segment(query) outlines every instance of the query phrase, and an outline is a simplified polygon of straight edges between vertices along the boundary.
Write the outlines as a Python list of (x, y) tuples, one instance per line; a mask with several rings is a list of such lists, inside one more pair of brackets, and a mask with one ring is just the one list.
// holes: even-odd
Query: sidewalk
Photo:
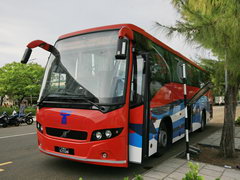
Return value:
[[(148, 171), (144, 174), (143, 175), (144, 180), (162, 180), (160, 179), (169, 180), (181, 180), (190, 169), (188, 166), (188, 164), (187, 160), (181, 159), (179, 159), (174, 157), (170, 159), (155, 167)], [(205, 179), (206, 180), (216, 180), (214, 179), (219, 178), (222, 180), (240, 180), (240, 170), (233, 169), (229, 169), (222, 167), (198, 162), (199, 166), (199, 175), (204, 177)], [(199, 144), (209, 146), (219, 147), (221, 138), (221, 131), (223, 130), (219, 130), (211, 135), (205, 139), (199, 142)], [(240, 127), (236, 127), (235, 130), (235, 145), (236, 149), (240, 150)]]
[[(199, 142), (198, 144), (204, 145), (208, 146), (219, 147), (220, 145), (222, 130), (220, 130), (212, 134), (205, 139)], [(235, 127), (235, 149), (240, 150), (240, 127)], [(240, 180), (240, 177), (239, 178)]]
[[(176, 158), (172, 158), (155, 167), (149, 171), (144, 174), (143, 175), (144, 180), (163, 180), (161, 179), (168, 180), (182, 180), (183, 177), (185, 177), (185, 173), (189, 171), (187, 160), (180, 159)], [(240, 170), (231, 169), (227, 169), (222, 167), (208, 164), (204, 163), (198, 163), (200, 168), (199, 169), (199, 175), (204, 176), (205, 180), (216, 180), (214, 179), (219, 178), (222, 180), (239, 180), (240, 178)]]

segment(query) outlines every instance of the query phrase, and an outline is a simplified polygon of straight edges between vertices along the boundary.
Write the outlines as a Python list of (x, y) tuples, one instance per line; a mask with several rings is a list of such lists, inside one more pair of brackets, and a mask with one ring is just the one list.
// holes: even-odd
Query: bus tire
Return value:
[(206, 114), (203, 110), (201, 120), (201, 125), (200, 132), (204, 131), (206, 127)]
[(170, 131), (169, 131), (165, 122), (166, 121), (162, 121), (159, 127), (158, 136), (158, 140), (157, 151), (156, 156), (160, 156), (164, 154), (169, 148), (171, 143), (170, 140), (171, 140), (170, 135)]

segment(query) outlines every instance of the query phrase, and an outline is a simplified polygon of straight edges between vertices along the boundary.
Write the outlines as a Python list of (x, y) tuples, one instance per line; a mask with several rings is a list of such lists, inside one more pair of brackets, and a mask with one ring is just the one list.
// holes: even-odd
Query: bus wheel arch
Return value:
[(159, 156), (161, 155), (168, 150), (168, 149), (172, 143), (172, 121), (170, 117), (164, 117), (161, 121), (159, 126), (158, 135), (158, 140), (157, 151), (156, 155)]

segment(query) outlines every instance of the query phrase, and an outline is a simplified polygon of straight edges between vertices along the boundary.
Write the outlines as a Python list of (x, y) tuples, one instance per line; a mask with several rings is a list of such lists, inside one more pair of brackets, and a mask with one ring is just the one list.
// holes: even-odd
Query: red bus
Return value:
[[(40, 40), (32, 41), (28, 45), (21, 63), (26, 63), (30, 56), (32, 48), (39, 47), (51, 52), (47, 64), (38, 102), (37, 119), (37, 128), (38, 146), (41, 152), (54, 156), (89, 163), (110, 166), (127, 167), (129, 162), (140, 163), (154, 154), (161, 154), (173, 143), (185, 136), (185, 129), (183, 83), (180, 77), (182, 64), (186, 63), (187, 81), (187, 99), (191, 98), (208, 79), (208, 74), (199, 66), (179, 53), (175, 51), (140, 28), (131, 24), (118, 24), (79, 31), (60, 36), (54, 46)], [(191, 108), (190, 131), (194, 131), (198, 129), (203, 129), (210, 118), (210, 108), (209, 93), (205, 93)]]

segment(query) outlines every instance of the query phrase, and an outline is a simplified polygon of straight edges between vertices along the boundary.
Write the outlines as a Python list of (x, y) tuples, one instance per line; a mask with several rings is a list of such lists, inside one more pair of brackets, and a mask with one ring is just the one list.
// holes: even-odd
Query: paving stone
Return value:
[(240, 145), (236, 147), (238, 148), (236, 149), (239, 149), (240, 151)]
[(205, 139), (201, 141), (200, 140), (199, 144), (209, 144), (211, 142), (207, 139)]
[(184, 173), (174, 172), (168, 176), (167, 177), (177, 180), (183, 180), (181, 179), (186, 176), (185, 175)]
[(239, 178), (237, 179), (226, 176), (222, 176), (221, 175), (220, 180), (239, 180)]
[(204, 177), (204, 180), (216, 180), (216, 177), (211, 176), (199, 173), (200, 176)]
[(222, 174), (223, 173), (218, 171), (207, 169), (205, 167), (203, 168), (198, 172), (202, 174), (211, 176), (216, 177), (220, 177)]
[(225, 169), (225, 168), (218, 166), (208, 164), (204, 167), (205, 169), (214, 170), (219, 172), (223, 172)]
[(207, 165), (206, 163), (198, 162), (197, 162), (199, 165), (199, 170), (203, 168)]
[(223, 176), (226, 176), (232, 178), (237, 178), (239, 180), (240, 178), (240, 171), (239, 170), (231, 169), (226, 169), (223, 173), (222, 177)]
[[(207, 164), (204, 163), (192, 161), (189, 161), (195, 164), (198, 164), (199, 165), (199, 169), (201, 169)], [(190, 171), (189, 165), (188, 167), (188, 163), (185, 163), (182, 167), (188, 168)]]
[(220, 146), (220, 140), (216, 140), (212, 142), (211, 145), (214, 146), (218, 146), (216, 147)]
[[(175, 180), (175, 179), (168, 177), (167, 177), (162, 180)], [(145, 179), (144, 178), (144, 180), (145, 180)]]
[(177, 169), (176, 172), (178, 172), (186, 174), (188, 172), (189, 172), (190, 169), (186, 167), (181, 167)]
[(173, 172), (176, 168), (171, 167), (167, 166), (164, 166), (161, 164), (157, 166), (152, 170), (158, 171), (169, 174)]
[(162, 179), (166, 177), (168, 174), (166, 173), (161, 172), (152, 170), (143, 175), (151, 178), (159, 179)]
[[(143, 176), (144, 180), (158, 180), (156, 178), (145, 176)], [(133, 180), (135, 180), (134, 177)]]
[(178, 164), (166, 161), (166, 163), (165, 161), (162, 165), (161, 163), (162, 166), (166, 166), (174, 168), (178, 168), (182, 165), (180, 164)]
[(173, 158), (167, 161), (170, 163), (173, 163), (182, 165), (187, 162), (185, 161), (187, 160), (177, 158)]

